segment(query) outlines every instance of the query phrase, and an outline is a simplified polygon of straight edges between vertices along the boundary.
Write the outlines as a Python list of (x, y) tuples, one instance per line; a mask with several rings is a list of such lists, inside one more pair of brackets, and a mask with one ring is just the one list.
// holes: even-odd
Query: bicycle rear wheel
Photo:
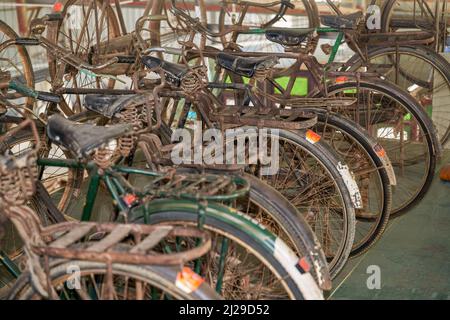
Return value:
[(313, 230), (321, 245), (329, 264), (330, 274), (333, 279), (344, 266), (348, 258), (354, 241), (355, 231), (355, 208), (360, 200), (359, 190), (348, 168), (324, 141), (320, 141), (321, 137), (310, 130), (306, 131), (302, 130), (292, 132), (285, 130), (278, 130), (276, 134), (272, 128), (269, 133), (275, 138), (275, 143), (279, 143), (279, 167), (276, 173), (272, 175), (262, 175), (258, 168), (254, 166), (249, 166), (247, 171), (257, 176), (278, 191), (296, 207), (301, 217), (305, 219)]
[[(251, 218), (235, 210), (230, 210), (221, 205), (209, 203), (205, 213), (203, 228), (211, 233), (213, 246), (210, 252), (199, 260), (197, 265), (209, 284), (213, 287), (226, 299), (321, 299), (322, 294), (309, 271), (309, 267), (302, 269), (303, 263), (288, 247), (283, 241), (253, 222)], [(135, 222), (141, 222), (149, 224), (198, 225), (198, 207), (196, 203), (178, 201), (156, 200), (147, 205), (145, 217), (138, 213), (130, 218)], [(297, 263), (301, 269), (295, 268)], [(183, 210), (179, 209), (182, 204)]]
[[(201, 280), (199, 276), (194, 274), (190, 271), (179, 267), (159, 266), (146, 266), (119, 264), (112, 263), (112, 295), (107, 295), (107, 264), (84, 261), (67, 261), (51, 267), (49, 276), (51, 285), (61, 300), (102, 300), (106, 299), (123, 300), (154, 300), (167, 299), (202, 300), (221, 299), (218, 294)], [(29, 300), (42, 299), (34, 289), (31, 283), (30, 274), (27, 272), (22, 274), (8, 295), (9, 300)], [(186, 276), (191, 277), (196, 283), (196, 287), (185, 286)], [(80, 277), (73, 282), (73, 272), (77, 272)], [(179, 279), (183, 279), (183, 284)]]
[[(7, 71), (11, 73), (11, 79), (15, 81), (23, 84), (30, 88), (34, 88), (34, 74), (29, 54), (24, 46), (14, 45), (0, 52), (0, 71)], [(5, 41), (18, 38), (17, 33), (9, 26), (0, 19), (0, 43), (4, 43)], [(33, 109), (34, 99), (29, 97), (24, 99), (26, 107)], [(0, 92), (1, 95), (8, 94), (8, 89), (4, 92)]]
[(366, 81), (356, 82), (347, 82), (331, 86), (328, 90), (328, 97), (353, 97), (357, 99), (356, 106), (340, 108), (335, 111), (357, 122), (368, 131), (371, 136), (375, 138), (387, 153), (392, 163), (397, 179), (397, 184), (393, 189), (393, 199), (391, 217), (396, 217), (406, 212), (420, 201), (425, 195), (429, 188), (434, 175), (437, 160), (441, 149), (431, 120), (414, 98), (402, 89), (387, 81), (372, 79), (371, 82)]
[(317, 114), (319, 120), (314, 128), (323, 138), (342, 158), (352, 171), (362, 196), (362, 209), (356, 209), (356, 219), (355, 238), (352, 249), (351, 256), (359, 255), (367, 251), (382, 235), (387, 225), (391, 209), (392, 195), (390, 173), (393, 173), (389, 160), (375, 139), (371, 138), (365, 130), (353, 121), (323, 109), (307, 109)]
[[(367, 52), (368, 60), (368, 71), (378, 73), (405, 90), (411, 93), (431, 117), (436, 128), (440, 142), (444, 145), (448, 141), (450, 134), (450, 64), (445, 58), (426, 47), (422, 46), (402, 46), (397, 48), (393, 47), (384, 47), (372, 48)], [(349, 71), (356, 71), (364, 67), (366, 64), (362, 62), (359, 56), (355, 55), (348, 62), (352, 64)]]
[[(120, 36), (120, 30), (115, 13), (108, 1), (100, 0), (87, 1), (81, 0), (68, 0), (61, 13), (63, 20), (50, 24), (47, 28), (47, 38), (54, 44), (66, 49), (77, 58), (91, 65), (98, 65), (118, 55), (111, 41)], [(49, 69), (53, 90), (57, 91), (59, 89), (72, 90), (73, 94), (62, 94), (62, 102), (75, 113), (83, 111), (84, 95), (76, 92), (81, 89), (111, 89), (115, 87), (119, 71), (120, 65), (115, 65), (101, 74), (100, 72), (95, 73), (76, 66), (69, 65), (54, 58), (52, 50), (48, 50)]]

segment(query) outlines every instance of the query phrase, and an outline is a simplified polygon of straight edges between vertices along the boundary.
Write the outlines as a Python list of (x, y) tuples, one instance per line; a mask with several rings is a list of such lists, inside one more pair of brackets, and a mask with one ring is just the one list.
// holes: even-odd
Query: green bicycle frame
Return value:
[(44, 167), (52, 167), (78, 169), (84, 169), (88, 170), (90, 179), (87, 191), (88, 190), (83, 209), (81, 221), (91, 221), (92, 213), (99, 187), (100, 181), (104, 181), (105, 184), (115, 204), (116, 204), (120, 211), (128, 211), (128, 207), (121, 197), (126, 193), (126, 189), (112, 173), (118, 172), (128, 174), (138, 174), (153, 177), (158, 176), (158, 173), (149, 170), (120, 166), (116, 166), (109, 170), (102, 170), (101, 174), (97, 165), (93, 162), (84, 163), (82, 162), (70, 159), (55, 159), (41, 158), (37, 160), (37, 165)]

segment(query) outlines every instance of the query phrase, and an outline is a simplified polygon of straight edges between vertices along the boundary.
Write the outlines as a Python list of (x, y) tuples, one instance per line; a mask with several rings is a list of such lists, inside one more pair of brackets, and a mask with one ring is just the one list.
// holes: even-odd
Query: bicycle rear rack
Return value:
[[(43, 229), (41, 234), (46, 241), (46, 245), (33, 247), (33, 251), (39, 255), (74, 260), (84, 260), (109, 263), (107, 262), (143, 265), (179, 265), (198, 258), (207, 253), (211, 246), (211, 239), (209, 233), (193, 227), (169, 226), (155, 226), (136, 224), (126, 224), (78, 222), (68, 222), (50, 226)], [(185, 238), (195, 238), (195, 247), (184, 251), (167, 253), (154, 250), (158, 245), (163, 243), (165, 239), (170, 237), (172, 240), (176, 237)], [(100, 241), (88, 241), (99, 234), (103, 235)]]

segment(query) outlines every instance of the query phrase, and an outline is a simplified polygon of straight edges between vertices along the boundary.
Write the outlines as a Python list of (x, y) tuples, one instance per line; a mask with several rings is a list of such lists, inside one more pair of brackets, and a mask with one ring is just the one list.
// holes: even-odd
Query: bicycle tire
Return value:
[[(331, 290), (331, 281), (327, 263), (319, 242), (314, 233), (295, 207), (278, 191), (260, 179), (248, 173), (244, 173), (243, 176), (250, 184), (249, 199), (252, 203), (265, 211), (277, 224), (284, 232), (289, 239), (288, 245), (291, 245), (301, 257), (306, 256), (313, 267), (311, 272), (321, 288), (327, 290)], [(171, 129), (163, 122), (162, 126), (159, 129), (161, 135), (165, 138), (163, 143), (170, 144)], [(184, 170), (191, 171), (197, 169), (187, 168), (179, 168), (179, 170)], [(206, 171), (216, 172), (220, 174), (221, 170), (216, 170), (206, 169)], [(265, 224), (261, 220), (260, 224)], [(246, 214), (251, 214), (247, 211)]]
[[(335, 113), (329, 112), (323, 109), (304, 109), (315, 112), (318, 116), (318, 131), (326, 139), (323, 132), (327, 126), (331, 126), (331, 130), (337, 131), (341, 133), (345, 133), (347, 137), (353, 139), (352, 143), (357, 143), (360, 149), (364, 150), (371, 161), (372, 167), (376, 173), (375, 180), (379, 181), (381, 191), (380, 194), (380, 209), (376, 211), (376, 221), (374, 226), (364, 235), (363, 239), (359, 242), (355, 239), (350, 256), (357, 256), (368, 251), (381, 237), (388, 223), (391, 209), (392, 197), (391, 182), (386, 168), (385, 163), (377, 153), (375, 149), (378, 144), (360, 125)], [(358, 214), (356, 214), (356, 235), (359, 230)], [(369, 205), (364, 201), (367, 199), (363, 199), (363, 206)], [(358, 168), (349, 168), (354, 172)], [(352, 162), (346, 161), (347, 165)], [(344, 162), (347, 159), (343, 158)], [(359, 232), (364, 234), (364, 231)]]
[[(21, 61), (24, 72), (25, 82), (28, 88), (34, 88), (35, 83), (34, 74), (30, 58), (28, 52), (24, 46), (20, 45), (16, 45), (17, 51)], [(0, 36), (2, 33), (10, 39), (14, 39), (19, 37), (15, 31), (7, 24), (4, 21), (0, 20)], [(28, 97), (26, 100), (26, 107), (33, 109), (34, 102), (34, 98)], [(0, 42), (2, 43), (8, 39), (1, 37)]]
[[(320, 299), (321, 293), (312, 275), (308, 273), (301, 274), (290, 268), (286, 265), (287, 261), (279, 258), (277, 250), (282, 250), (290, 253), (288, 255), (294, 254), (283, 241), (267, 232), (259, 224), (255, 224), (250, 217), (245, 217), (241, 214), (238, 215), (251, 222), (244, 227), (229, 222), (234, 220), (233, 215), (236, 215), (236, 211), (227, 213), (225, 207), (217, 204), (210, 203), (206, 208), (205, 212), (203, 228), (208, 231), (230, 239), (252, 254), (252, 259), (259, 259), (276, 277), (283, 287), (290, 299)], [(162, 207), (157, 199), (148, 206), (148, 208), (152, 207), (151, 212), (144, 217), (140, 216), (133, 217), (132, 221), (149, 224), (184, 224), (197, 225), (198, 221), (198, 208), (197, 204), (190, 202), (183, 203), (177, 200), (177, 204), (172, 203)], [(184, 208), (183, 212), (179, 210), (180, 204)], [(216, 212), (222, 212), (218, 216)], [(262, 242), (259, 240), (266, 239)]]
[[(101, 48), (100, 44), (106, 42), (101, 38), (104, 30), (100, 30), (100, 34), (95, 30), (93, 35), (83, 36), (90, 31), (84, 29), (82, 38), (79, 34), (76, 41), (72, 40), (72, 30), (80, 30), (82, 29), (72, 28), (75, 20), (70, 20), (73, 9), (77, 14), (81, 15), (80, 20), (84, 16), (83, 27), (89, 28), (90, 23), (85, 19), (90, 19), (91, 15), (91, 10), (78, 10), (77, 3), (81, 0), (69, 0), (65, 3), (61, 13), (62, 19), (56, 22), (51, 22), (47, 27), (47, 39), (54, 44), (65, 46), (70, 52), (91, 65), (99, 62), (92, 62), (97, 59), (101, 61), (101, 53), (96, 53), (93, 51), (79, 52), (83, 50), (91, 50), (95, 47)], [(64, 65), (58, 67), (58, 60), (52, 55), (52, 51), (49, 50), (47, 56), (50, 77), (53, 90), (57, 90), (62, 87), (65, 88), (83, 88), (95, 86), (95, 88), (104, 87), (111, 89), (115, 87), (116, 79), (106, 77), (105, 83), (102, 82), (102, 75), (83, 70), (74, 69), (61, 62)], [(104, 6), (106, 14), (98, 14), (103, 5), (104, 0), (96, 0), (89, 2), (80, 1), (82, 5), (89, 4), (89, 8), (95, 5), (94, 15), (105, 18), (102, 22), (106, 21), (107, 28), (107, 41), (120, 36), (120, 27), (115, 12), (109, 4)], [(69, 108), (71, 108), (73, 113), (77, 113), (83, 110), (83, 102), (80, 94), (61, 95), (62, 102)], [(85, 39), (94, 39), (100, 43), (90, 43), (82, 45), (79, 41)], [(69, 36), (62, 30), (65, 22), (69, 24)], [(70, 96), (75, 98), (74, 103), (70, 103), (65, 100)], [(107, 53), (108, 46), (103, 44), (103, 49)], [(68, 43), (59, 44), (61, 41), (71, 41)], [(84, 18), (85, 11), (87, 11), (88, 16)], [(78, 46), (74, 48), (74, 43)], [(72, 114), (66, 114), (67, 117)]]
[[(314, 143), (309, 142), (306, 136), (306, 131), (302, 130), (294, 132), (279, 129), (278, 133), (280, 138), (294, 146), (317, 161), (325, 172), (329, 181), (334, 183), (336, 188), (336, 192), (339, 196), (340, 201), (338, 205), (340, 209), (343, 217), (342, 236), (339, 246), (335, 255), (329, 263), (330, 275), (333, 280), (344, 266), (350, 254), (354, 239), (355, 233), (355, 202), (359, 195), (356, 184), (348, 186), (346, 178), (353, 181), (348, 170), (343, 172), (338, 169), (344, 164), (339, 156), (325, 143), (321, 140)], [(292, 196), (278, 189), (277, 185), (271, 185), (290, 201)], [(327, 251), (327, 248), (319, 236), (319, 242), (321, 242), (323, 250)], [(297, 207), (300, 213), (304, 213), (305, 208)], [(271, 186), (269, 178), (263, 180)], [(317, 231), (315, 231), (318, 237)]]
[[(113, 275), (127, 277), (141, 281), (154, 286), (162, 290), (167, 290), (171, 297), (186, 300), (216, 300), (221, 298), (214, 290), (204, 283), (201, 283), (195, 290), (188, 292), (177, 284), (177, 275), (181, 272), (180, 267), (164, 266), (145, 266), (121, 264), (112, 263), (112, 269)], [(50, 266), (50, 281), (58, 281), (58, 278), (63, 279), (71, 276), (71, 273), (68, 274), (68, 270), (74, 266), (78, 267), (80, 278), (86, 273), (92, 273), (99, 274), (106, 273), (107, 268), (106, 264), (102, 263), (85, 261), (58, 261), (58, 264)], [(37, 298), (37, 294), (32, 285), (30, 279), (30, 274), (27, 272), (21, 275), (9, 293), (7, 298), (8, 300), (25, 299), (25, 300)]]
[[(397, 48), (393, 47), (377, 47), (369, 48), (367, 53), (368, 61), (378, 58), (385, 55), (391, 55), (395, 56), (397, 52), (401, 55), (403, 53), (414, 57), (424, 61), (440, 75), (446, 82), (450, 92), (450, 64), (442, 55), (438, 54), (429, 48), (424, 46), (401, 46)], [(445, 120), (445, 118), (436, 123), (437, 131), (439, 135), (440, 141), (443, 145), (447, 142), (450, 136), (450, 118)], [(358, 55), (355, 55), (348, 60), (348, 63), (353, 65), (349, 69), (349, 71), (354, 71), (360, 68), (364, 63)], [(415, 78), (410, 80), (413, 84), (414, 82)], [(403, 77), (408, 77), (404, 73)], [(402, 87), (404, 89), (408, 89), (403, 87)]]
[[(283, 231), (281, 235), (277, 232), (276, 236), (281, 237), (295, 252), (301, 258), (305, 256), (312, 267), (310, 271), (316, 281), (321, 289), (326, 290), (331, 290), (331, 280), (326, 259), (316, 236), (307, 223), (292, 204), (276, 190), (258, 178), (244, 172), (243, 177), (250, 183), (249, 201), (264, 211)], [(262, 221), (253, 215), (251, 211), (244, 212), (253, 218), (262, 225), (266, 225), (267, 216)], [(186, 171), (190, 172), (194, 169), (186, 168), (179, 168), (182, 172)], [(220, 170), (212, 170), (220, 174)], [(270, 227), (265, 227), (270, 230)], [(206, 170), (208, 172), (212, 171)]]
[[(431, 120), (414, 98), (402, 89), (387, 81), (383, 81), (379, 79), (371, 79), (371, 81), (362, 80), (358, 83), (354, 81), (351, 81), (333, 85), (327, 88), (328, 96), (334, 96), (334, 94), (354, 91), (358, 88), (380, 93), (388, 97), (397, 103), (401, 104), (406, 111), (414, 117), (420, 127), (427, 145), (426, 147), (427, 159), (424, 165), (425, 169), (424, 177), (420, 187), (416, 190), (414, 195), (400, 205), (397, 205), (393, 202), (391, 214), (391, 218), (397, 217), (407, 212), (421, 200), (429, 189), (434, 175), (436, 164), (441, 153), (441, 146), (439, 142)], [(403, 185), (397, 178), (397, 186), (394, 190), (393, 198), (396, 199), (395, 192)], [(388, 154), (389, 156), (389, 149), (385, 148)], [(379, 140), (381, 145), (384, 144)], [(353, 120), (355, 118), (349, 117)], [(373, 137), (378, 140), (376, 136)]]

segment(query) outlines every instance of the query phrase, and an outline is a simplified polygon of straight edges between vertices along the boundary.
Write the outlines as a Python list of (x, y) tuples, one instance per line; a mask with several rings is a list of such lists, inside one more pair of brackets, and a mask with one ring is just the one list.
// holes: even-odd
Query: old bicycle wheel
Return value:
[(375, 138), (386, 151), (392, 163), (397, 179), (397, 184), (393, 190), (393, 199), (391, 216), (395, 217), (406, 212), (423, 198), (430, 186), (433, 177), (437, 159), (440, 153), (440, 146), (431, 120), (417, 102), (406, 92), (388, 82), (372, 79), (371, 82), (361, 81), (360, 83), (348, 82), (331, 86), (328, 90), (329, 97), (353, 97), (358, 99), (355, 107), (346, 107), (336, 110), (341, 114), (352, 119), (367, 129), (371, 136)]
[[(25, 47), (17, 45), (15, 46), (10, 46), (4, 50), (1, 50), (0, 55), (0, 71), (8, 71), (11, 75), (11, 79), (26, 85), (30, 88), (34, 88), (34, 75), (30, 58)], [(4, 22), (0, 20), (0, 44), (4, 43), (5, 41), (17, 38), (18, 36), (13, 29)], [(25, 106), (29, 108), (33, 109), (34, 99), (32, 98), (24, 98)], [(15, 96), (9, 96), (6, 88), (4, 92), (0, 92), (0, 95), (13, 98)]]
[(391, 184), (395, 183), (395, 177), (387, 155), (375, 139), (371, 138), (365, 130), (353, 121), (323, 109), (307, 109), (315, 112), (318, 116), (318, 122), (314, 129), (338, 154), (342, 158), (352, 171), (361, 193), (362, 199), (362, 208), (356, 210), (356, 217), (355, 238), (352, 249), (351, 255), (358, 255), (367, 251), (382, 235), (387, 225), (391, 211), (392, 195)]
[[(92, 65), (98, 65), (117, 55), (117, 49), (110, 41), (120, 36), (120, 29), (114, 12), (107, 1), (99, 0), (92, 1), (70, 0), (65, 4), (61, 14), (64, 19), (47, 26), (47, 38), (54, 44), (64, 48), (81, 60)], [(69, 65), (61, 61), (57, 61), (50, 50), (48, 52), (49, 70), (53, 88), (56, 91), (63, 89), (72, 91), (72, 94), (64, 94), (62, 102), (76, 114), (83, 109), (83, 94), (78, 94), (79, 90), (101, 88), (110, 89), (115, 87), (118, 75), (123, 74), (128, 66), (122, 68), (118, 65), (114, 65), (115, 70), (107, 69), (95, 73), (77, 66)]]
[(430, 6), (430, 2), (423, 0), (416, 0), (408, 2), (396, 0), (387, 0), (383, 2), (382, 8), (381, 26), (383, 31), (387, 32), (408, 30), (425, 30), (434, 31), (436, 22), (436, 4), (441, 5), (437, 2), (433, 2)]
[(382, 47), (370, 49), (367, 54), (368, 58), (368, 63), (363, 63), (358, 55), (353, 56), (348, 62), (351, 64), (350, 71), (356, 71), (361, 68), (366, 67), (369, 72), (375, 72), (383, 76), (388, 80), (394, 83), (414, 96), (431, 118), (436, 128), (439, 139), (443, 145), (447, 142), (450, 135), (450, 116), (448, 115), (450, 108), (450, 65), (447, 60), (427, 47), (421, 46), (401, 46), (397, 48), (393, 47)]
[[(197, 264), (201, 275), (205, 275), (206, 281), (213, 287), (226, 299), (321, 299), (321, 294), (313, 278), (309, 272), (301, 274), (291, 268), (292, 262), (298, 263), (298, 259), (283, 241), (249, 220), (251, 218), (232, 210), (223, 215), (226, 211), (225, 207), (210, 203), (206, 209), (203, 227), (212, 234), (213, 247), (209, 253), (200, 259)], [(165, 224), (198, 225), (198, 204), (186, 201), (183, 211), (174, 208), (182, 203), (178, 202), (162, 201), (157, 200), (148, 205), (146, 217), (136, 216), (134, 221), (144, 222), (150, 224)], [(262, 238), (267, 239), (261, 243)], [(230, 218), (235, 223), (230, 223)]]
[[(107, 266), (103, 263), (83, 261), (70, 261), (57, 264), (51, 268), (49, 277), (51, 285), (55, 290), (60, 300), (102, 300), (106, 299), (123, 300), (155, 300), (168, 299), (201, 300), (220, 299), (220, 297), (214, 290), (204, 283), (202, 279), (192, 273), (179, 267), (163, 266), (144, 266), (120, 264), (112, 264), (112, 284), (108, 288), (107, 279)], [(30, 274), (25, 271), (20, 277), (8, 295), (9, 300), (29, 300), (42, 299), (30, 283)], [(197, 285), (190, 288), (184, 283), (180, 283), (180, 275), (184, 273), (192, 278)], [(69, 284), (74, 275), (67, 270), (74, 270), (75, 266), (79, 272), (79, 278), (73, 286)], [(107, 288), (112, 290), (112, 296), (108, 295)]]
[[(305, 132), (294, 133), (285, 130), (267, 129), (269, 133), (269, 137), (273, 137), (274, 143), (279, 145), (279, 168), (273, 175), (261, 176), (258, 165), (248, 165), (248, 172), (258, 176), (280, 193), (297, 208), (303, 218), (308, 222), (322, 246), (328, 261), (331, 277), (336, 276), (347, 260), (353, 243), (354, 235), (355, 212), (353, 200), (359, 199), (359, 191), (345, 164), (322, 142), (308, 142)], [(192, 107), (181, 100), (168, 104), (182, 109), (180, 116), (173, 125), (184, 126), (187, 117)], [(271, 154), (271, 146), (268, 145), (267, 154)], [(194, 104), (191, 110), (197, 110)], [(245, 142), (245, 132), (242, 135)], [(347, 181), (351, 185), (346, 185)]]
[(331, 277), (335, 277), (346, 263), (354, 241), (355, 231), (355, 206), (359, 206), (359, 189), (350, 174), (347, 167), (331, 150), (316, 134), (311, 131), (295, 133), (279, 129), (275, 143), (279, 142), (279, 169), (274, 175), (261, 176), (257, 168), (250, 166), (249, 170), (260, 177), (264, 181), (284, 195), (297, 209), (310, 226), (321, 244), (329, 265)]

